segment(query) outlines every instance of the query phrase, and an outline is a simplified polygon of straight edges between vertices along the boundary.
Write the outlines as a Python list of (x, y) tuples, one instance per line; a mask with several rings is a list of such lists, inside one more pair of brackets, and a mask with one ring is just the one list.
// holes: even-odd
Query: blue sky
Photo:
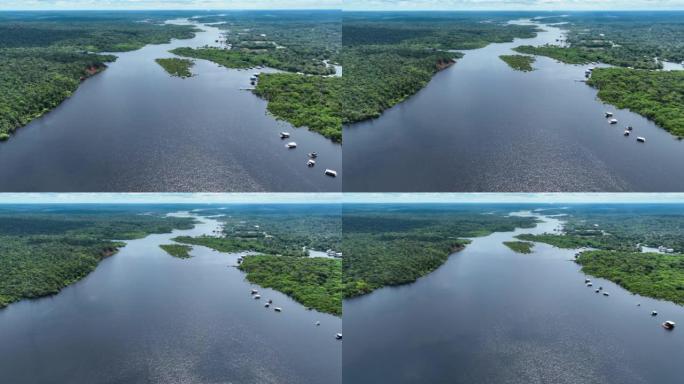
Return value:
[(684, 204), (684, 193), (660, 193), (656, 194), (642, 193), (358, 193), (347, 193), (343, 195), (338, 193), (169, 193), (0, 193), (0, 204), (65, 203), (96, 203), (101, 204), (124, 203), (217, 203), (221, 204), (240, 203), (338, 203), (342, 202), (353, 203), (542, 203), (558, 203), (562, 204), (579, 203), (675, 203)]
[(301, 8), (305, 9), (328, 8), (336, 9), (341, 7), (351, 10), (370, 10), (453, 9), (457, 10), (502, 9), (515, 10), (538, 9), (548, 10), (597, 9), (684, 9), (684, 0), (0, 0), (0, 9), (161, 9), (274, 9)]
[(189, 9), (340, 9), (341, 0), (0, 0), (0, 10), (39, 9), (43, 10), (88, 9)]

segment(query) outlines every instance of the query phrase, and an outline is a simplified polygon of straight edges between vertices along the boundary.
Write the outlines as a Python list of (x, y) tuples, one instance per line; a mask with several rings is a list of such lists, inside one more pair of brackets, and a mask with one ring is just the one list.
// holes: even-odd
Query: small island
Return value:
[(182, 78), (187, 78), (192, 76), (190, 69), (194, 64), (194, 61), (188, 59), (172, 58), (161, 58), (155, 60), (158, 64), (164, 68), (170, 75)]
[(525, 254), (529, 254), (532, 253), (532, 249), (534, 245), (534, 243), (523, 241), (507, 241), (502, 243), (512, 250), (517, 253)]
[(162, 244), (158, 246), (165, 251), (170, 255), (177, 258), (183, 259), (187, 259), (192, 257), (188, 252), (193, 248), (189, 245), (173, 244)]
[(509, 66), (515, 70), (526, 72), (534, 71), (532, 64), (536, 61), (535, 57), (531, 56), (523, 55), (500, 55), (499, 57), (502, 61), (506, 62)]

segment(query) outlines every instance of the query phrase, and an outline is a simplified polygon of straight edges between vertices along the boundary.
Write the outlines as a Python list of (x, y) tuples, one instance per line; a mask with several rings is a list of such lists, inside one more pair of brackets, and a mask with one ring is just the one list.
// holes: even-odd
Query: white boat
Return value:
[(337, 172), (333, 170), (329, 169), (326, 169), (324, 173), (324, 174), (328, 176), (335, 177), (337, 176)]
[(667, 320), (669, 321), (665, 321), (662, 325), (665, 329), (671, 330), (675, 328), (676, 324), (675, 322), (671, 321)]
[(256, 294), (255, 296), (254, 294), (254, 299), (259, 299), (262, 297), (258, 294)]
[(290, 137), (290, 133), (288, 132), (280, 132), (280, 135), (281, 139), (288, 138)]
[(611, 112), (605, 112), (605, 117), (608, 118), (613, 116), (613, 113)]
[(318, 326), (320, 326), (320, 321), (316, 321), (315, 325)]
[(280, 307), (274, 307), (274, 311), (279, 312), (283, 311), (282, 310), (282, 308)]
[(317, 158), (318, 156), (319, 155), (315, 152), (312, 152), (308, 154), (309, 157), (313, 159)]
[(603, 292), (603, 296), (609, 296), (611, 295), (607, 292)]
[(297, 143), (295, 142), (290, 142), (286, 144), (286, 147), (290, 149), (293, 149), (297, 147)]
[(335, 338), (339, 340), (342, 339), (342, 333), (337, 333), (335, 337)]
[(591, 283), (592, 282), (586, 284), (587, 287), (591, 287), (594, 285)]
[(595, 293), (599, 293), (600, 291), (601, 290), (597, 289), (596, 288)]
[(624, 132), (624, 136), (628, 136), (630, 135), (630, 131), (629, 130), (625, 130)]
[(658, 312), (654, 310), (651, 312), (651, 316), (657, 316), (658, 314)]
[(585, 284), (587, 283), (590, 283), (592, 281), (588, 278), (585, 278), (585, 282), (584, 280)]
[(267, 303), (263, 306), (267, 308), (270, 307), (270, 303)]
[(647, 140), (643, 137), (640, 136), (636, 138), (637, 142), (645, 143), (646, 141)]
[(618, 120), (616, 119), (610, 119), (609, 122), (611, 124), (617, 124), (618, 122)]
[(316, 166), (314, 165), (316, 164), (315, 160), (311, 159), (310, 158), (307, 162), (307, 166), (310, 167)]
[(252, 293), (253, 295), (258, 293), (258, 290), (254, 289), (252, 289), (251, 291), (251, 295)]

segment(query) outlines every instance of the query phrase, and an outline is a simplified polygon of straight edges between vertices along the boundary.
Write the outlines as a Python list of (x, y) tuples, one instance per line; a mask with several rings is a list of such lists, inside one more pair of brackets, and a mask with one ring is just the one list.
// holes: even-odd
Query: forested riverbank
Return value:
[(218, 236), (189, 237), (185, 236), (174, 238), (178, 243), (204, 246), (221, 252), (232, 253), (249, 251), (257, 254), (244, 256), (238, 268), (245, 272), (249, 281), (262, 286), (275, 289), (291, 297), (307, 307), (338, 316), (342, 314), (342, 263), (340, 259), (319, 257), (309, 257), (309, 250), (340, 249), (341, 239), (341, 219), (339, 214), (333, 214), (323, 211), (315, 212), (267, 213), (234, 214), (229, 217), (218, 218), (223, 224), (223, 229)]
[(341, 47), (341, 12), (323, 11), (280, 12), (280, 18), (274, 19), (266, 14), (250, 12), (198, 18), (198, 22), (209, 22), (223, 31), (222, 47), (185, 48), (175, 48), (172, 53), (181, 56), (207, 60), (229, 68), (243, 69), (265, 67), (277, 69), (289, 73), (260, 74), (254, 93), (268, 101), (268, 111), (277, 118), (282, 119), (297, 127), (306, 127), (336, 142), (342, 142), (341, 96), (342, 78), (335, 76), (335, 67), (329, 64), (337, 62)]
[(598, 68), (591, 75), (587, 83), (599, 90), (598, 97), (603, 101), (621, 108), (627, 108), (652, 120), (657, 124), (679, 138), (684, 137), (684, 71), (656, 71), (663, 68), (663, 61), (679, 63), (684, 61), (684, 25), (682, 12), (658, 13), (600, 12), (563, 18), (558, 17), (542, 18), (543, 22), (564, 22), (563, 28), (567, 30), (567, 38), (563, 45), (531, 46), (527, 45), (516, 47), (515, 51), (526, 54), (545, 56), (570, 64), (606, 63), (618, 68)]
[(453, 51), (482, 48), (491, 43), (512, 41), (516, 38), (535, 37), (536, 27), (508, 24), (508, 19), (503, 15), (480, 13), (469, 14), (444, 12), (436, 13), (407, 12), (402, 14), (349, 12), (345, 13), (343, 25), (343, 49), (342, 59), (345, 75), (343, 123), (348, 124), (378, 117), (385, 110), (403, 101), (424, 87), (435, 73), (453, 64), (461, 57), (462, 53)]
[(351, 209), (344, 212), (343, 243), (344, 296), (349, 298), (366, 294), (381, 287), (411, 283), (439, 268), (449, 257), (452, 253), (462, 250), (470, 241), (466, 238), (485, 236), (494, 232), (511, 231), (517, 228), (529, 228), (535, 225), (536, 219), (532, 217), (522, 217), (506, 216), (504, 212), (486, 215), (466, 209), (446, 208), (442, 211), (432, 209), (398, 208), (392, 213), (368, 210), (365, 208), (357, 210)]
[(0, 118), (0, 140), (7, 140), (14, 131), (54, 108), (73, 94), (81, 82), (105, 69), (107, 63), (115, 60), (115, 56), (101, 52), (121, 52), (135, 50), (149, 44), (165, 43), (174, 38), (191, 38), (194, 34), (193, 27), (164, 24), (160, 14), (134, 13), (120, 13), (108, 15), (96, 12), (63, 12), (51, 13), (5, 12), (0, 14), (0, 55), (3, 59), (0, 63)]
[[(545, 243), (561, 248), (573, 249), (580, 248), (591, 248), (592, 250), (582, 251), (575, 260), (586, 274), (611, 280), (631, 292), (645, 296), (672, 301), (684, 306), (684, 239), (682, 235), (684, 228), (684, 214), (678, 209), (670, 209), (663, 207), (644, 207), (630, 211), (613, 212), (598, 209), (593, 212), (582, 209), (573, 210), (565, 221), (563, 234), (520, 235), (516, 237), (521, 240)], [(642, 252), (642, 247), (667, 250), (663, 252)]]
[(39, 210), (31, 212), (26, 212), (9, 209), (0, 209), (0, 308), (18, 300), (56, 294), (63, 288), (83, 278), (95, 269), (101, 260), (116, 253), (120, 247), (126, 245), (120, 241), (142, 238), (152, 233), (167, 233), (174, 229), (190, 229), (193, 225), (193, 219), (165, 217), (160, 214), (148, 215), (141, 215), (139, 210), (123, 210), (111, 212), (105, 211), (99, 212), (80, 209), (66, 209), (55, 212)]

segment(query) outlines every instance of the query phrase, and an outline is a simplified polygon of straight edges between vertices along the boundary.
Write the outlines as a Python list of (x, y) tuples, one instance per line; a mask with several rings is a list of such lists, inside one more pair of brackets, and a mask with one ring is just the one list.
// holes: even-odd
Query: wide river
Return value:
[[(595, 288), (587, 288), (579, 266), (571, 261), (576, 251), (559, 249), (543, 244), (536, 244), (532, 254), (516, 254), (501, 243), (518, 234), (552, 232), (560, 226), (559, 218), (546, 217), (535, 229), (523, 229), (476, 238), (462, 251), (451, 256), (442, 267), (412, 284), (382, 289), (362, 297), (346, 301), (344, 305), (345, 343), (343, 349), (344, 384), (377, 383), (492, 383), (625, 384), (678, 383), (684, 375), (684, 334), (681, 330), (667, 331), (660, 326), (665, 319), (684, 324), (684, 308), (671, 303), (633, 295), (607, 280), (592, 278)], [(609, 292), (609, 298), (593, 291), (599, 285)], [(650, 315), (652, 309), (660, 312), (656, 318)]]
[[(157, 234), (131, 241), (115, 255), (101, 262), (95, 271), (82, 280), (66, 288), (55, 296), (15, 303), (0, 311), (0, 382), (7, 383), (231, 383), (312, 384), (341, 382), (342, 343), (334, 338), (342, 326), (341, 318), (308, 310), (279, 292), (252, 285), (245, 280), (244, 273), (233, 267), (239, 254), (220, 253), (201, 246), (194, 246), (191, 259), (176, 259), (158, 247), (178, 235), (198, 236), (212, 233), (220, 224), (211, 218), (200, 218), (203, 222), (191, 230), (177, 230), (170, 234)], [(270, 298), (284, 310), (280, 314), (264, 307), (265, 300)], [(259, 289), (263, 300), (254, 300), (250, 292), (253, 287)]]
[[(335, 179), (324, 175), (325, 168), (334, 169), (341, 175), (341, 146), (303, 128), (298, 129), (267, 114), (267, 102), (242, 89), (250, 87), (249, 77), (255, 72), (270, 72), (274, 70), (238, 70), (224, 68), (205, 60), (197, 60), (192, 72), (197, 75), (187, 79), (171, 77), (154, 60), (158, 58), (175, 57), (167, 51), (177, 47), (215, 45), (222, 31), (210, 25), (198, 25), (202, 30), (191, 40), (173, 40), (170, 44), (150, 45), (135, 51), (115, 54), (119, 57), (108, 69), (83, 83), (71, 98), (49, 113), (21, 129), (7, 142), (0, 144), (0, 191), (114, 191), (151, 191), (158, 192), (193, 191), (341, 191), (341, 177)], [(299, 146), (289, 151), (278, 134), (286, 129)], [(307, 168), (307, 152), (318, 152), (317, 166)], [(177, 24), (188, 24), (182, 20), (173, 20)]]
[[(531, 39), (517, 39), (512, 43), (493, 44), (481, 49), (465, 51), (465, 56), (451, 67), (437, 74), (427, 86), (408, 100), (385, 112), (380, 118), (344, 127), (344, 191), (660, 191), (682, 191), (684, 187), (684, 143), (639, 115), (604, 104), (596, 98), (597, 90), (581, 82), (588, 66), (567, 65), (539, 56), (532, 72), (526, 73), (513, 70), (497, 56), (512, 53), (511, 49), (520, 45), (554, 44), (564, 33), (558, 26), (543, 25), (544, 32)], [(620, 123), (610, 126), (604, 117), (604, 111), (613, 111)], [(630, 137), (623, 137), (623, 131), (628, 124), (635, 128)], [(637, 144), (635, 136), (646, 136), (646, 144)]]

